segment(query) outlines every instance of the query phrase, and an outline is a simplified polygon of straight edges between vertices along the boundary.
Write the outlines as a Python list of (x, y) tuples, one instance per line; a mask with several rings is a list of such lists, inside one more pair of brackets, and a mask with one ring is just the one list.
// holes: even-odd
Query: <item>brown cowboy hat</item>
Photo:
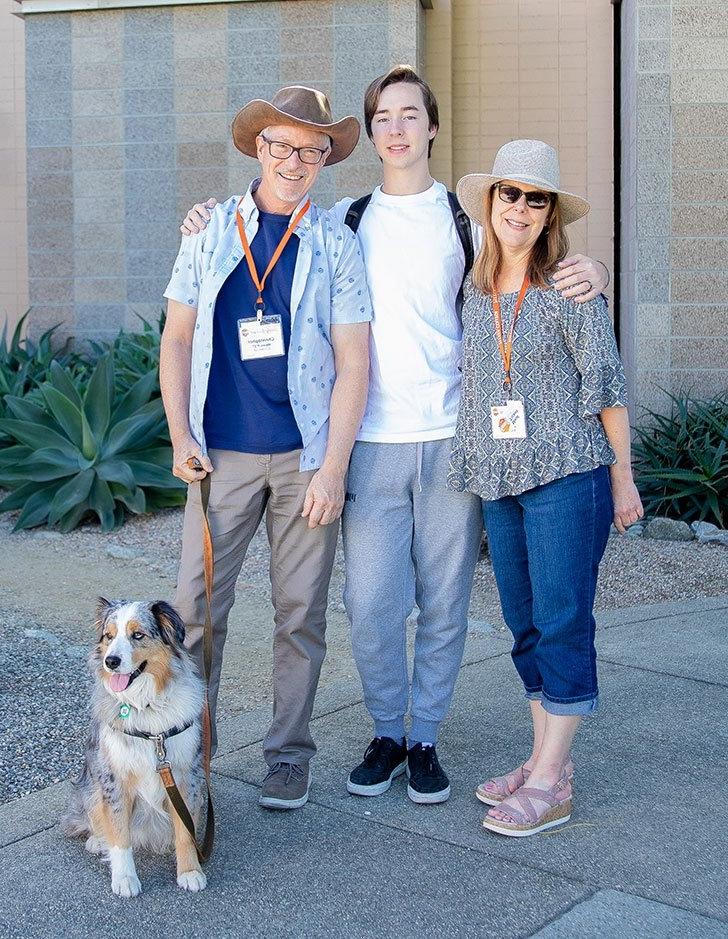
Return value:
[(256, 138), (266, 126), (284, 124), (318, 131), (328, 135), (331, 140), (331, 151), (324, 164), (331, 165), (340, 162), (350, 155), (358, 141), (360, 133), (360, 123), (354, 116), (348, 116), (336, 122), (332, 121), (331, 107), (326, 95), (313, 89), (302, 86), (287, 86), (277, 92), (271, 102), (255, 99), (244, 106), (235, 116), (232, 123), (232, 134), (235, 147), (247, 156), (257, 157)]

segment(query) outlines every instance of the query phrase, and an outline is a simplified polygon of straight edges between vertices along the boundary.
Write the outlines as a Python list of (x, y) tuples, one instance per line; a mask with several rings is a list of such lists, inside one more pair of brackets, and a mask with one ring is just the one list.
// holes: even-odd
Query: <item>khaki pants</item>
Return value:
[[(325, 610), (338, 533), (338, 523), (312, 529), (301, 516), (305, 493), (314, 471), (299, 472), (300, 450), (282, 454), (260, 455), (213, 449), (208, 453), (215, 469), (211, 476), (209, 515), (215, 555), (215, 572), (212, 609), (213, 631), (213, 658), (209, 695), (213, 727), (213, 749), (216, 745), (215, 715), (228, 616), (234, 601), (235, 585), (251, 540), (264, 514), (271, 551), (270, 573), (274, 611), (273, 656), (273, 720), (264, 744), (264, 757), (269, 766), (278, 761), (299, 764), (308, 760), (317, 750), (308, 728), (321, 667), (325, 653)], [(205, 616), (200, 494), (199, 484), (191, 484), (188, 490), (176, 600), (177, 608), (187, 626), (186, 644), (203, 674), (202, 655)]]

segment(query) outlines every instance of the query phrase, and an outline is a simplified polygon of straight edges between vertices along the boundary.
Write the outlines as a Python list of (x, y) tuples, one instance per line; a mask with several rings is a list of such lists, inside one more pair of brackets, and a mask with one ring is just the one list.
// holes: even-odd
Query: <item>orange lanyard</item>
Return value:
[(309, 198), (292, 220), (274, 252), (262, 278), (260, 280), (239, 210), (244, 197), (238, 202), (238, 208), (236, 212), (236, 219), (240, 238), (252, 280), (258, 291), (258, 295), (255, 304), (257, 318), (261, 322), (265, 309), (265, 304), (263, 300), (262, 293), (268, 276), (276, 264), (295, 229), (307, 212), (311, 204)]
[(504, 339), (503, 326), (500, 303), (497, 291), (493, 291), (492, 301), (494, 316), (496, 324), (498, 344), (504, 368), (505, 379), (503, 385), (503, 390), (510, 394), (512, 387), (510, 372), (514, 331), (515, 325), (526, 293), (530, 284), (527, 274), (524, 279), (516, 302), (507, 340)]

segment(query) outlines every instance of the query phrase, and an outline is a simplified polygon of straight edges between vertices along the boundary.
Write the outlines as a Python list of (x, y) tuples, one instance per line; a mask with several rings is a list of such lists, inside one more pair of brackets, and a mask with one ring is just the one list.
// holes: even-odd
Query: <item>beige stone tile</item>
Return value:
[(728, 266), (728, 239), (712, 238), (699, 239), (695, 238), (676, 238), (672, 240), (671, 257), (672, 268), (676, 270), (725, 270)]
[(701, 205), (697, 210), (693, 205), (688, 204), (672, 206), (672, 234), (677, 235), (701, 235), (728, 236), (728, 205)]
[(706, 202), (728, 201), (728, 172), (686, 171), (681, 171), (673, 169), (672, 179), (673, 197), (675, 202), (696, 203), (696, 193), (705, 193), (702, 199)]
[(228, 12), (225, 5), (201, 7), (197, 5), (191, 6), (179, 6), (173, 8), (173, 28), (175, 33), (195, 33), (199, 36), (204, 26), (204, 32), (211, 30), (224, 31), (228, 25)]
[(175, 113), (179, 115), (186, 114), (201, 114), (206, 116), (212, 113), (219, 112), (227, 114), (228, 94), (227, 88), (210, 86), (211, 87), (183, 87), (175, 89), (174, 98)]
[(704, 337), (715, 336), (725, 338), (728, 334), (728, 308), (725, 304), (703, 305), (672, 304), (670, 308), (672, 321), (672, 337)]
[(671, 79), (671, 99), (674, 104), (714, 102), (721, 104), (725, 102), (728, 97), (728, 72), (720, 68), (715, 68), (708, 70), (682, 71), (673, 71)]
[(695, 371), (712, 368), (719, 369), (724, 368), (728, 360), (728, 338), (724, 337), (715, 336), (708, 338), (673, 338), (671, 344), (671, 364), (674, 369), (691, 369)]
[(723, 272), (708, 273), (704, 272), (677, 272), (671, 274), (671, 301), (679, 303), (700, 304), (728, 303), (728, 281)]
[(674, 104), (672, 110), (673, 133), (676, 138), (683, 138), (690, 139), (702, 137), (719, 138), (728, 138), (728, 104)]
[[(304, 29), (314, 25), (324, 25), (333, 24), (335, 20), (335, 10), (336, 4), (328, 0), (309, 0), (305, 3), (295, 2), (290, 2), (279, 4), (280, 8), (279, 14), (282, 28), (293, 29)], [(344, 18), (344, 22), (350, 22), (349, 18)]]

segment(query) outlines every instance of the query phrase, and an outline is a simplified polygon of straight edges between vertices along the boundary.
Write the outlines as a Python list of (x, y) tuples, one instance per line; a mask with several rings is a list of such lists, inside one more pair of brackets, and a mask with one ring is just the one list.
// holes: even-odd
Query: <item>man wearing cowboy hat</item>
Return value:
[(213, 660), (209, 694), (213, 725), (227, 624), (237, 578), (250, 542), (264, 514), (271, 548), (270, 572), (274, 610), (273, 720), (263, 747), (268, 769), (259, 803), (270, 808), (298, 808), (308, 800), (310, 758), (316, 751), (308, 726), (325, 649), (325, 609), (344, 495), (345, 472), (367, 398), (370, 303), (360, 250), (351, 230), (307, 199), (321, 168), (344, 160), (356, 146), (360, 128), (354, 116), (333, 123), (327, 97), (311, 89), (295, 86), (281, 89), (270, 102), (255, 99), (238, 112), (231, 127), (237, 149), (260, 160), (261, 173), (241, 199), (235, 196), (216, 207), (205, 233), (183, 240), (167, 290), (168, 314), (161, 345), (160, 379), (174, 453), (173, 473), (190, 484), (184, 527), (176, 604), (188, 627), (189, 648), (200, 659), (205, 615), (200, 492), (199, 481), (210, 473), (209, 516), (216, 558), (212, 601)]

